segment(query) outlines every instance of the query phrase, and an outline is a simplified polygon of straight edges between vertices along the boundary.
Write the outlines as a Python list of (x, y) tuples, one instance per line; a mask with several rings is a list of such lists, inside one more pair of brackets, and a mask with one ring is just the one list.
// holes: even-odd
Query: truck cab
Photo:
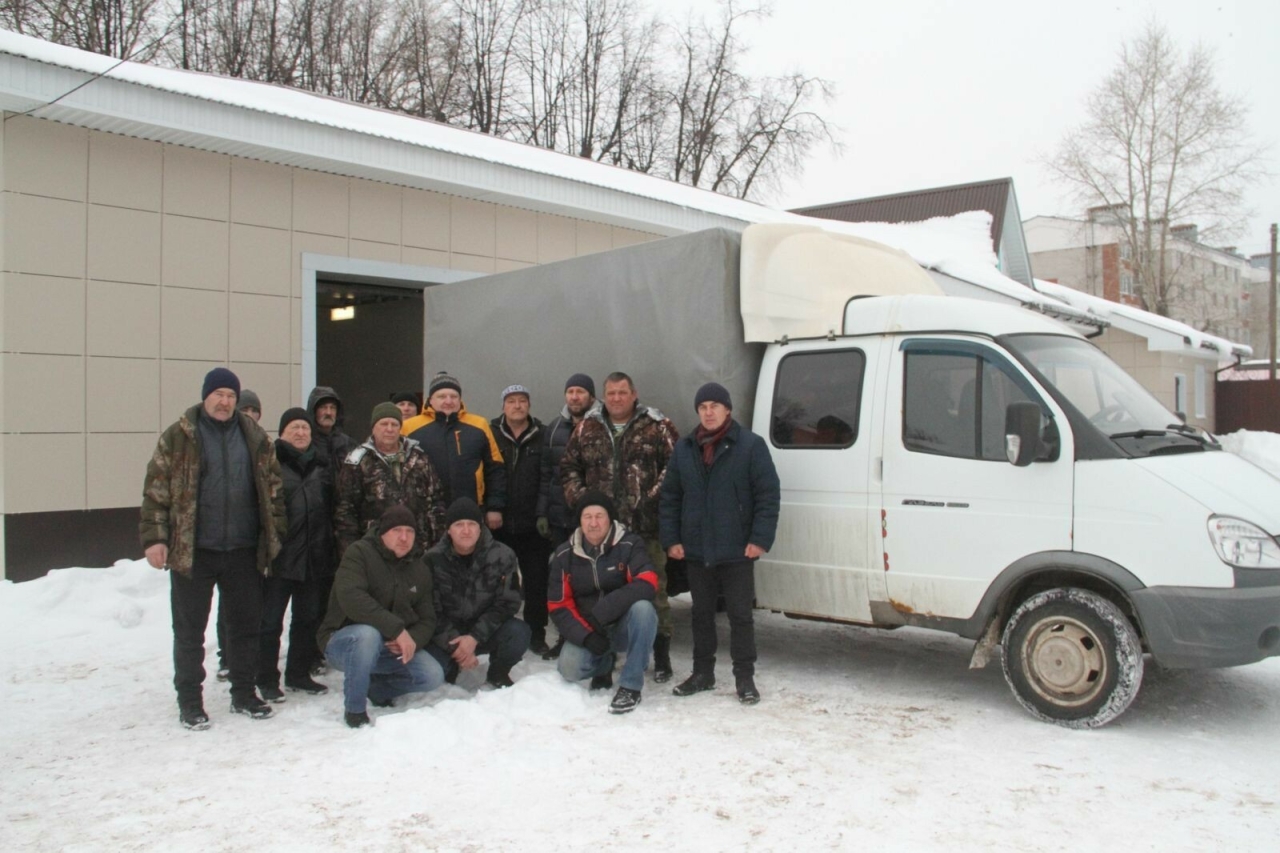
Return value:
[(976, 640), (974, 665), (983, 664), (996, 643), (1002, 644), (1004, 673), (1019, 703), (1042, 719), (1080, 728), (1102, 725), (1127, 709), (1141, 684), (1144, 652), (1169, 667), (1234, 666), (1280, 653), (1280, 480), (1223, 450), (1210, 435), (1186, 426), (1085, 338), (1057, 321), (1024, 309), (943, 296), (907, 295), (849, 299), (840, 329), (812, 339), (781, 339), (766, 348), (758, 382), (752, 427), (769, 445), (783, 488), (777, 541), (756, 571), (757, 604), (790, 615), (891, 628), (906, 625), (944, 630)]

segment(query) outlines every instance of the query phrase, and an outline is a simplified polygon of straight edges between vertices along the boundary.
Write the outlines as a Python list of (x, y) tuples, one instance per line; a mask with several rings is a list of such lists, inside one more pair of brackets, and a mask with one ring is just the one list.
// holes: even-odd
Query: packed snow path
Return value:
[[(208, 678), (205, 695), (214, 728), (201, 734), (180, 728), (173, 693), (167, 575), (132, 561), (108, 570), (63, 570), (24, 585), (0, 584), (0, 762), (0, 850), (462, 850), (739, 849), (796, 851), (817, 849), (1088, 850), (1111, 848), (1273, 850), (1280, 825), (1280, 659), (1231, 670), (1180, 672), (1149, 667), (1141, 694), (1123, 718), (1098, 731), (1072, 731), (1036, 722), (1016, 705), (995, 662), (980, 672), (966, 669), (972, 644), (952, 636), (908, 629), (886, 633), (757, 614), (761, 705), (741, 708), (733, 697), (723, 616), (718, 690), (683, 699), (649, 682), (639, 710), (622, 718), (605, 713), (610, 696), (563, 683), (548, 662), (522, 662), (510, 691), (471, 693), (479, 675), (376, 715), (376, 726), (355, 732), (341, 725), (340, 673), (323, 677), (334, 690), (325, 697), (291, 696), (267, 722), (230, 716), (226, 686)], [(689, 603), (675, 599), (677, 680), (689, 667)]]

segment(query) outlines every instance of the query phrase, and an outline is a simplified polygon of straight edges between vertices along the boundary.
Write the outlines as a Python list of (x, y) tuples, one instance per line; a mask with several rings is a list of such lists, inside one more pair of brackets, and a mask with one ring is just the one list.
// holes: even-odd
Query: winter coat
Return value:
[(375, 527), (347, 549), (336, 573), (326, 613), (317, 634), (318, 647), (323, 651), (334, 633), (350, 624), (365, 624), (376, 628), (387, 641), (393, 639), (406, 630), (420, 649), (425, 647), (434, 634), (436, 625), (432, 575), (418, 551), (412, 551), (403, 558), (397, 558), (384, 544)]
[(197, 549), (225, 552), (235, 550), (256, 548), (259, 537), (260, 517), (253, 472), (253, 463), (244, 431), (240, 428), (239, 417), (218, 422), (201, 409), (196, 424), (201, 456), (197, 503), (201, 510), (197, 518), (195, 544)]
[(444, 486), (446, 507), (461, 497), (468, 497), (487, 510), (498, 511), (506, 507), (506, 477), (501, 452), (486, 420), (479, 416), (468, 413), (464, 406), (456, 413), (440, 418), (429, 406), (422, 415), (405, 422), (401, 434), (419, 442), (430, 458)]
[(400, 442), (404, 457), (398, 482), (385, 457), (377, 451), (372, 438), (349, 453), (338, 474), (334, 524), (340, 559), (353, 543), (361, 538), (370, 526), (375, 526), (384, 511), (395, 504), (403, 504), (414, 514), (418, 528), (414, 551), (420, 553), (444, 532), (444, 491), (435, 469), (427, 455), (415, 441), (401, 437)]
[(660, 543), (665, 550), (676, 544), (683, 545), (686, 559), (711, 564), (744, 560), (747, 544), (754, 544), (767, 551), (773, 544), (779, 515), (780, 485), (776, 470), (764, 440), (734, 421), (718, 445), (709, 471), (703, 462), (703, 453), (695, 434), (684, 437), (678, 442), (661, 489), (660, 500)]
[(637, 405), (635, 412), (620, 436), (615, 441), (607, 413), (602, 410), (582, 420), (574, 430), (561, 461), (561, 476), (567, 505), (571, 511), (587, 490), (599, 490), (611, 496), (617, 509), (617, 518), (629, 529), (643, 536), (654, 537), (658, 531), (658, 495), (665, 470), (679, 436), (673, 424), (658, 410)]
[(532, 417), (528, 426), (517, 440), (510, 434), (503, 416), (493, 420), (490, 425), (502, 457), (507, 480), (507, 498), (502, 527), (503, 535), (519, 536), (535, 531), (542, 496), (547, 491), (543, 478), (550, 476), (550, 468), (542, 462), (547, 453), (543, 435), (545, 428), (540, 421)]
[[(147, 468), (141, 510), (139, 533), (143, 549), (162, 542), (168, 546), (168, 566), (183, 575), (190, 575), (195, 549), (201, 457), (197, 423), (203, 404), (197, 404), (186, 411), (181, 418), (162, 433)], [(253, 465), (255, 487), (257, 494), (260, 526), (257, 547), (257, 566), (264, 575), (269, 573), (271, 562), (279, 552), (286, 525), (279, 466), (269, 437), (249, 416), (238, 412), (239, 421)]]
[[(333, 388), (326, 386), (316, 386), (308, 397), (307, 410), (312, 419), (313, 446), (319, 455), (329, 460), (329, 467), (332, 472), (339, 471), (343, 462), (355, 445), (355, 441), (343, 431), (345, 413), (344, 404)], [(334, 426), (328, 436), (321, 432), (315, 421), (316, 407), (326, 399), (333, 399), (338, 409)]]
[(274, 561), (274, 576), (289, 580), (304, 581), (333, 575), (336, 567), (336, 544), (332, 525), (333, 483), (327, 460), (317, 453), (313, 444), (305, 454), (285, 441), (279, 439), (275, 442), (276, 454), (280, 464), (288, 526), (281, 551)]
[[(566, 405), (561, 412), (544, 430), (546, 450), (542, 458), (542, 464), (546, 470), (543, 475), (545, 487), (540, 498), (536, 515), (548, 517), (551, 526), (571, 530), (577, 523), (572, 513), (572, 508), (567, 505), (561, 477), (561, 463), (569, 440), (576, 426)], [(598, 415), (602, 405), (597, 399), (584, 414), (584, 418), (593, 415)]]
[(437, 624), (434, 641), (442, 650), (451, 651), (450, 641), (464, 635), (471, 635), (481, 644), (489, 639), (505, 621), (515, 616), (522, 602), (517, 560), (514, 551), (496, 540), (488, 530), (482, 527), (480, 538), (470, 560), (457, 554), (447, 533), (423, 557), (433, 575)]
[(636, 601), (653, 601), (657, 591), (658, 579), (642, 538), (615, 521), (595, 557), (585, 542), (581, 528), (575, 530), (568, 541), (559, 546), (551, 558), (548, 597), (548, 611), (559, 635), (569, 642), (581, 646), (589, 633), (611, 625), (621, 619)]

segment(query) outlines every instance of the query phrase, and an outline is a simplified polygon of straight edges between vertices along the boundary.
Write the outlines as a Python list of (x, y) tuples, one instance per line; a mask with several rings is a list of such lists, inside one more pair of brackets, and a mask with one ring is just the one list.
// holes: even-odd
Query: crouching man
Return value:
[(413, 513), (402, 505), (394, 505), (383, 512), (376, 526), (346, 549), (334, 580), (326, 616), (316, 638), (329, 664), (344, 673), (345, 723), (355, 729), (369, 724), (366, 701), (388, 708), (399, 695), (433, 690), (444, 682), (444, 673), (437, 661), (423, 650), (436, 631), (432, 576), (414, 545), (417, 531)]
[(426, 564), (433, 574), (435, 602), (438, 623), (434, 639), (429, 649), (452, 684), (460, 670), (475, 668), (480, 654), (490, 655), (486, 681), (492, 688), (512, 687), (510, 672), (529, 648), (531, 631), (527, 623), (515, 617), (522, 601), (516, 555), (509, 547), (497, 541), (483, 524), (484, 518), (478, 505), (470, 498), (460, 497), (450, 505), (445, 517), (446, 533), (425, 555)]
[(627, 655), (621, 671), (619, 688), (610, 705), (610, 714), (630, 713), (640, 702), (643, 683), (658, 627), (658, 618), (653, 602), (660, 583), (642, 538), (614, 520), (615, 511), (611, 499), (600, 491), (588, 491), (578, 503), (578, 528), (556, 549), (550, 564), (548, 608), (559, 634), (566, 641), (558, 661), (558, 670), (567, 681), (578, 681), (591, 676), (591, 690), (612, 687), (612, 675), (618, 651)]

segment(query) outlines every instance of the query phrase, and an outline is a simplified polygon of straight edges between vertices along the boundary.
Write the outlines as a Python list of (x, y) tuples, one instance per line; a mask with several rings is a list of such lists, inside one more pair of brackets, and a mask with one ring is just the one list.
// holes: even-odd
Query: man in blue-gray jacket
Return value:
[(780, 498), (780, 483), (765, 441), (732, 420), (732, 402), (727, 389), (715, 382), (703, 384), (694, 398), (700, 424), (694, 433), (678, 440), (660, 491), (660, 542), (671, 559), (686, 559), (693, 604), (693, 674), (672, 691), (679, 697), (713, 689), (716, 646), (715, 614), (718, 595), (725, 597), (730, 627), (730, 651), (738, 699), (744, 704), (756, 704), (761, 697), (753, 679), (756, 657), (752, 609), (754, 602), (754, 561), (772, 547), (778, 521)]

